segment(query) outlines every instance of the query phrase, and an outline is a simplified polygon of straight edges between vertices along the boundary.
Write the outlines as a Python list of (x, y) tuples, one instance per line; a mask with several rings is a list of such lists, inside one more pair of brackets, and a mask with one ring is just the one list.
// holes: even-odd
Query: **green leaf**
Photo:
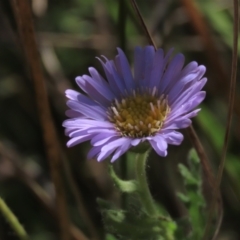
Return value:
[(218, 152), (221, 150), (223, 142), (225, 128), (220, 122), (217, 118), (211, 111), (210, 109), (203, 105), (202, 104), (201, 113), (198, 117), (197, 120), (201, 126), (201, 127), (208, 136), (211, 141), (216, 152)]
[[(218, 2), (206, 0), (198, 0), (198, 4), (200, 8), (205, 15), (209, 22), (213, 28), (222, 38), (225, 43), (231, 48), (233, 47), (232, 43), (233, 41), (232, 28), (233, 24), (233, 20), (227, 8), (221, 7)], [(240, 54), (240, 44), (238, 44), (238, 51)], [(240, 43), (240, 38), (239, 41)]]
[(109, 234), (107, 234), (105, 240), (117, 240), (113, 235)]

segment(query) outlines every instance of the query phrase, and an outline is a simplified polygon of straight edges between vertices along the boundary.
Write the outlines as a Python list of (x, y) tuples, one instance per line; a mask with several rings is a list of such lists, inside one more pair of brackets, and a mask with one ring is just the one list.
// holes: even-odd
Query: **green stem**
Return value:
[(157, 212), (154, 205), (154, 202), (149, 189), (148, 184), (146, 173), (146, 166), (147, 158), (149, 154), (149, 151), (147, 151), (143, 153), (138, 153), (136, 156), (136, 163), (135, 168), (136, 174), (136, 178), (139, 185), (139, 195), (142, 203), (148, 215), (153, 216), (155, 217), (157, 214)]
[(22, 240), (27, 240), (28, 238), (27, 234), (25, 230), (20, 223), (16, 217), (10, 209), (6, 204), (0, 196), (0, 211), (7, 220), (16, 233), (18, 237)]

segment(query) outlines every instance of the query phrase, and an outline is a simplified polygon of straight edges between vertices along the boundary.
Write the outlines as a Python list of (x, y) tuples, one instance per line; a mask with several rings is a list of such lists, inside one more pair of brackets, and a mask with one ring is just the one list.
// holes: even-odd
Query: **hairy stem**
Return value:
[(146, 164), (149, 153), (149, 151), (147, 151), (143, 153), (138, 153), (136, 157), (135, 169), (136, 175), (136, 179), (139, 185), (139, 195), (142, 203), (148, 215), (152, 216), (156, 216), (156, 210), (154, 204), (154, 202), (149, 189), (148, 184), (146, 172)]

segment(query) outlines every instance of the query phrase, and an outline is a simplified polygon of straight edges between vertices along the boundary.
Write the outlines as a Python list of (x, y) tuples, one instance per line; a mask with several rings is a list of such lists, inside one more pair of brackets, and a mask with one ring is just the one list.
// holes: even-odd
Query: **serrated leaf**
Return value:
[(179, 169), (179, 170), (183, 178), (184, 178), (185, 184), (190, 185), (197, 185), (198, 181), (197, 183), (197, 180), (188, 169), (187, 167), (182, 164), (180, 164), (178, 165)]
[(177, 192), (177, 196), (181, 199), (182, 202), (187, 203), (190, 201), (189, 197), (184, 194), (179, 192), (178, 194)]
[(107, 234), (105, 240), (117, 240), (113, 235), (109, 234)]
[[(194, 149), (189, 152), (188, 163), (189, 161), (189, 169), (185, 166), (179, 163), (179, 169), (182, 176), (183, 177), (186, 190), (184, 194), (182, 193), (178, 193), (178, 197), (184, 202), (187, 208), (189, 215), (189, 221), (192, 226), (192, 231), (186, 239), (192, 240), (201, 239), (202, 237), (206, 215), (203, 211), (205, 205), (205, 201), (201, 191), (201, 185), (202, 181), (201, 176), (201, 167), (200, 162)], [(176, 233), (180, 239), (184, 231), (180, 229)]]

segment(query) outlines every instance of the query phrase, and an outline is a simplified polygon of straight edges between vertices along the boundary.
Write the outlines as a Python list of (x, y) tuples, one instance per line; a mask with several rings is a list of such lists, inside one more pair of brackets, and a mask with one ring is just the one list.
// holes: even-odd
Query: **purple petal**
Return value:
[[(198, 73), (196, 70), (187, 75), (182, 78), (167, 92), (166, 93), (168, 96), (169, 103), (170, 105), (173, 104), (174, 100), (175, 102), (183, 92), (191, 88), (193, 88), (193, 86), (190, 86), (192, 83), (198, 81), (199, 71)], [(201, 85), (199, 90), (203, 89), (202, 88), (205, 84), (207, 80), (206, 78), (205, 78), (201, 80), (200, 79), (198, 83), (194, 83), (196, 87), (199, 83)]]
[(122, 138), (119, 138), (115, 140), (110, 142), (104, 146), (103, 145), (102, 151), (107, 151), (112, 148), (113, 149), (115, 149), (120, 146), (125, 142), (128, 141), (129, 138), (124, 137), (120, 137)]
[(114, 63), (112, 60), (110, 62), (107, 58), (105, 63), (100, 59), (98, 59), (101, 63), (103, 67), (109, 84), (111, 89), (114, 94), (116, 98), (120, 96), (125, 93), (125, 89), (124, 84), (121, 78), (118, 74), (115, 68)]
[(186, 114), (187, 113), (183, 113), (182, 109), (178, 109), (178, 110), (169, 115), (166, 121), (165, 122), (165, 123), (169, 123), (175, 119), (180, 117), (183, 116), (186, 118), (190, 118), (195, 117), (200, 110), (201, 109), (196, 109), (191, 112)]
[(119, 147), (124, 144), (129, 140), (126, 138), (120, 137), (122, 138), (119, 138), (115, 140), (111, 141), (103, 146), (101, 150), (101, 153), (98, 155), (97, 160), (100, 161), (106, 158), (110, 155)]
[(68, 101), (67, 102), (67, 106), (73, 110), (82, 114), (87, 117), (98, 120), (103, 120), (107, 119), (106, 112), (99, 108), (99, 106), (88, 106), (84, 105), (80, 102), (75, 101), (71, 100), (70, 100)]
[(102, 85), (103, 85), (107, 88), (109, 88), (109, 86), (105, 79), (101, 76), (95, 68), (91, 67), (88, 68), (90, 75), (93, 77), (91, 78), (98, 82)]
[(115, 139), (116, 138), (110, 139), (105, 143), (106, 144), (101, 145), (101, 150), (97, 157), (97, 160), (100, 161), (104, 160), (106, 158), (112, 154), (116, 149), (117, 148), (123, 144), (125, 139), (125, 138), (118, 137)]
[(85, 119), (81, 118), (80, 119), (76, 118), (78, 119), (68, 119), (63, 122), (63, 126), (67, 128), (74, 128), (93, 127), (97, 128), (96, 127), (101, 129), (102, 128), (111, 128), (113, 127), (112, 123), (105, 121), (101, 121), (89, 119)]
[(80, 76), (76, 78), (76, 82), (83, 91), (84, 91), (95, 100), (104, 106), (108, 106), (110, 102), (113, 98), (114, 96), (110, 89), (101, 84), (100, 84), (92, 79), (92, 78), (86, 75), (83, 75), (81, 78)]
[(191, 98), (189, 100), (186, 104), (182, 105), (183, 111), (185, 112), (190, 111), (201, 103), (204, 99), (206, 95), (206, 93), (207, 92), (201, 91)]
[(87, 159), (91, 159), (94, 158), (100, 153), (101, 149), (102, 146), (97, 146), (99, 147), (94, 147), (91, 149), (90, 150), (87, 155)]
[(164, 68), (164, 53), (162, 49), (159, 49), (155, 54), (152, 65), (152, 70), (150, 74), (149, 85), (149, 86), (151, 89), (160, 85), (159, 84), (161, 78), (163, 74)]
[(116, 64), (118, 71), (121, 75), (124, 80), (125, 84), (125, 86), (128, 92), (130, 92), (132, 91), (134, 87), (134, 83), (131, 71), (130, 66), (126, 57), (122, 50), (119, 48), (117, 48), (118, 52), (118, 56), (115, 59)]
[(181, 72), (180, 78), (184, 77), (185, 76), (194, 71), (196, 71), (194, 70), (198, 67), (198, 63), (194, 61), (191, 61), (193, 62), (188, 63), (183, 69)]
[(116, 134), (119, 138), (120, 134), (115, 130), (114, 126), (109, 127), (107, 128), (103, 128), (96, 126), (92, 127), (90, 127), (92, 128), (88, 130), (88, 133), (94, 134), (105, 133), (111, 133), (109, 132), (113, 133), (112, 132), (116, 133)]
[(198, 81), (194, 84), (184, 91), (174, 99), (175, 100), (171, 102), (171, 104), (169, 103), (171, 107), (171, 110), (174, 111), (180, 107), (178, 106), (180, 106), (186, 102), (193, 96), (195, 95), (202, 89), (206, 82), (206, 78), (202, 78), (204, 79)]
[(183, 114), (190, 111), (198, 105), (203, 101), (206, 95), (206, 92), (202, 91), (201, 91), (192, 96), (188, 96), (190, 97), (186, 99), (185, 97), (183, 98), (187, 100), (185, 101), (181, 99), (176, 105), (173, 105), (172, 110), (173, 111), (181, 110)]
[(143, 139), (141, 139), (137, 138), (139, 139), (133, 139), (131, 142), (132, 147), (133, 146), (137, 146)]
[(151, 139), (156, 142), (159, 149), (163, 152), (167, 149), (167, 143), (163, 137), (161, 135), (157, 134)]
[(66, 97), (72, 100), (77, 100), (77, 98), (80, 93), (74, 90), (69, 89), (68, 88), (65, 92)]
[(175, 119), (175, 120), (168, 123), (165, 123), (163, 129), (173, 129), (171, 130), (176, 129), (186, 128), (189, 127), (191, 125), (192, 121), (184, 116), (184, 117), (179, 119)]
[(143, 76), (137, 81), (139, 81), (139, 85), (142, 87), (149, 86), (149, 82), (151, 74), (153, 63), (154, 56), (155, 54), (155, 50), (153, 46), (148, 46), (144, 48), (144, 56), (143, 60), (144, 62), (143, 74), (142, 72)]
[(95, 102), (87, 96), (84, 95), (75, 91), (71, 90), (67, 90), (65, 91), (67, 98), (68, 96), (70, 100), (75, 101), (81, 103), (81, 105), (83, 105), (93, 107), (98, 111), (102, 112), (106, 112), (106, 108), (105, 108), (101, 106), (97, 103)]
[(74, 129), (68, 129), (71, 131), (65, 132), (69, 134), (67, 135), (72, 138), (77, 137), (84, 135), (89, 135), (87, 131), (87, 129), (76, 129), (72, 130)]
[(86, 141), (90, 140), (92, 136), (90, 135), (83, 135), (81, 136), (75, 137), (70, 139), (67, 143), (68, 148), (69, 147), (72, 147), (76, 145), (85, 141)]
[(179, 75), (184, 63), (184, 56), (181, 54), (177, 54), (171, 61), (167, 67), (167, 69), (163, 76), (162, 80), (161, 80), (159, 88), (160, 90), (160, 94), (165, 93), (166, 88), (170, 85), (172, 85), (172, 83), (178, 75)]
[(97, 157), (97, 161), (99, 161), (99, 162), (105, 159), (111, 155), (115, 150), (116, 149), (109, 149), (105, 151), (102, 151), (101, 149), (101, 151)]
[[(87, 75), (83, 75), (82, 77), (85, 81), (86, 86), (89, 90), (90, 92), (89, 97), (92, 94), (96, 94), (98, 95), (97, 97), (101, 99), (104, 103), (109, 104), (109, 101), (113, 101), (111, 100), (114, 99), (114, 95), (110, 88), (109, 84), (106, 81), (102, 83), (97, 82), (96, 80), (91, 78), (91, 77)], [(94, 95), (94, 100), (96, 97), (95, 95)], [(100, 100), (99, 102), (101, 103)]]
[(161, 144), (159, 144), (153, 140), (151, 140), (149, 141), (151, 145), (158, 155), (163, 156), (161, 157), (165, 157), (167, 154), (167, 150), (165, 149), (164, 151), (163, 148), (159, 145)]
[(131, 139), (126, 139), (126, 141), (117, 149), (113, 155), (112, 160), (111, 158), (111, 162), (113, 162), (126, 152), (131, 146)]
[(183, 139), (183, 135), (179, 132), (175, 131), (171, 131), (167, 132), (165, 131), (162, 135), (168, 144), (176, 145), (180, 145), (182, 143)]
[(70, 109), (71, 110), (67, 110), (65, 113), (67, 117), (71, 118), (75, 118), (80, 117), (78, 118), (85, 117), (84, 115), (80, 113)]
[(92, 138), (91, 143), (94, 146), (99, 146), (104, 144), (110, 140), (110, 139), (115, 138), (117, 138), (115, 137), (120, 138), (116, 136), (118, 135), (117, 134), (117, 133), (113, 131), (109, 132), (102, 132), (98, 134)]

